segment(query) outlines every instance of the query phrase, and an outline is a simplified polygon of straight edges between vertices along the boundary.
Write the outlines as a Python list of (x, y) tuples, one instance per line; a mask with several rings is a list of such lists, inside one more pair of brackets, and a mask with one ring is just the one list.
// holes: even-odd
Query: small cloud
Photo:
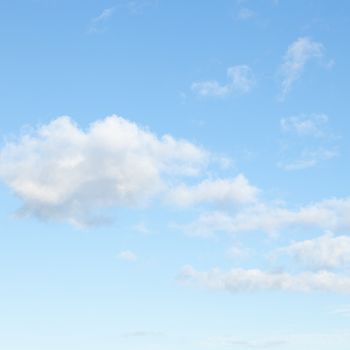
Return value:
[(248, 20), (253, 18), (256, 17), (256, 13), (252, 10), (248, 8), (243, 8), (239, 10), (238, 15), (238, 19), (241, 20)]
[(329, 130), (329, 119), (327, 115), (323, 114), (313, 114), (309, 115), (301, 114), (303, 115), (284, 118), (280, 119), (280, 127), (283, 134), (282, 145), (282, 156), (284, 159), (278, 162), (278, 166), (282, 169), (289, 171), (300, 170), (313, 167), (324, 161), (327, 161), (335, 158), (339, 155), (338, 148), (336, 141), (339, 138)]
[(128, 250), (127, 251), (123, 251), (118, 254), (118, 258), (121, 260), (128, 262), (135, 262), (138, 258), (136, 254)]
[(235, 259), (243, 259), (248, 257), (251, 255), (251, 251), (250, 250), (246, 248), (241, 246), (241, 244), (237, 243), (230, 247), (227, 253), (228, 257)]
[(337, 308), (330, 313), (343, 316), (350, 316), (350, 305), (344, 305), (342, 306)]
[(331, 160), (339, 156), (339, 152), (335, 149), (324, 149), (320, 148), (315, 150), (303, 150), (299, 156), (295, 159), (290, 161), (277, 163), (281, 169), (288, 171), (293, 171), (306, 169), (314, 167), (320, 163), (324, 161)]
[(305, 136), (320, 137), (327, 136), (325, 128), (327, 126), (329, 119), (327, 115), (323, 114), (314, 114), (309, 116), (308, 115), (296, 116), (281, 119), (280, 123), (282, 131), (286, 132), (293, 133), (300, 136)]
[(111, 8), (107, 8), (102, 11), (99, 15), (91, 20), (91, 24), (89, 30), (89, 32), (96, 32), (104, 30), (104, 28), (102, 24), (106, 22), (111, 18), (114, 13), (115, 9), (113, 7)]
[(136, 338), (155, 337), (163, 337), (165, 334), (163, 332), (151, 331), (134, 331), (130, 332), (127, 332), (121, 335), (124, 337), (127, 338)]
[(283, 59), (283, 62), (280, 68), (280, 73), (282, 78), (281, 87), (281, 99), (284, 99), (291, 89), (296, 80), (298, 80), (301, 76), (307, 63), (315, 59), (321, 59), (324, 55), (325, 50), (323, 44), (315, 41), (307, 37), (301, 37), (294, 42), (289, 46), (285, 55)]
[(279, 347), (288, 343), (286, 340), (278, 339), (264, 339), (253, 341), (245, 340), (235, 337), (225, 336), (220, 337), (214, 337), (207, 339), (206, 343), (212, 345), (210, 344), (228, 347), (237, 346), (246, 348), (251, 349), (267, 349), (272, 348)]
[(141, 222), (137, 223), (137, 224), (133, 226), (134, 231), (138, 232), (139, 233), (144, 235), (148, 235), (151, 234), (151, 230), (148, 227), (144, 222)]
[(255, 77), (252, 70), (249, 66), (245, 65), (236, 65), (228, 68), (227, 73), (228, 83), (224, 84), (220, 84), (218, 81), (214, 80), (195, 82), (192, 85), (192, 91), (202, 96), (223, 97), (233, 93), (246, 93), (250, 92), (256, 83)]

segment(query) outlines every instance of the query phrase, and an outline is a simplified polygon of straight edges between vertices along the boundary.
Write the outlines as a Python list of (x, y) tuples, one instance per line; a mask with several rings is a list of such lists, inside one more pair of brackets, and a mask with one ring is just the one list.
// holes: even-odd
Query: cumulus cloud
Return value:
[(236, 233), (254, 231), (262, 231), (271, 234), (275, 234), (284, 229), (296, 227), (312, 227), (324, 230), (336, 231), (350, 228), (350, 198), (344, 198), (342, 199), (331, 199), (325, 200), (297, 209), (291, 209), (277, 205), (273, 206), (261, 203), (245, 207), (238, 211), (232, 214), (220, 211), (209, 212), (201, 214), (198, 219), (183, 228), (192, 235), (206, 236), (218, 232)]
[(127, 250), (128, 251), (123, 251), (118, 254), (118, 258), (121, 260), (128, 262), (133, 262), (137, 260), (137, 255), (131, 251)]
[(301, 76), (307, 63), (314, 59), (319, 59), (324, 56), (324, 48), (323, 44), (315, 41), (307, 37), (301, 37), (294, 42), (289, 46), (285, 55), (283, 61), (281, 68), (282, 84), (282, 99), (287, 95), (295, 81), (299, 79)]
[(340, 267), (348, 266), (350, 262), (350, 237), (346, 236), (335, 236), (331, 233), (327, 233), (314, 239), (307, 240), (293, 243), (286, 247), (279, 248), (275, 253), (277, 256), (282, 255), (289, 255), (308, 268), (319, 269), (334, 269)]
[(199, 95), (206, 96), (223, 97), (233, 93), (246, 93), (250, 92), (256, 83), (255, 77), (253, 71), (249, 66), (245, 65), (236, 65), (228, 68), (227, 73), (228, 80), (229, 80), (227, 84), (221, 84), (217, 81), (213, 80), (209, 81), (194, 82), (192, 85), (192, 90)]
[(237, 268), (226, 272), (216, 269), (205, 272), (198, 271), (190, 266), (188, 266), (183, 269), (181, 276), (182, 280), (186, 283), (194, 284), (211, 290), (226, 291), (233, 293), (243, 292), (268, 291), (274, 290), (298, 292), (308, 292), (315, 291), (330, 292), (350, 294), (350, 278), (325, 271), (313, 272), (306, 272), (294, 275), (287, 273), (273, 273), (267, 272), (257, 269), (245, 269)]
[(259, 191), (256, 187), (252, 186), (244, 175), (241, 174), (232, 179), (205, 180), (194, 186), (182, 185), (171, 190), (169, 194), (169, 200), (174, 203), (181, 206), (190, 206), (202, 203), (211, 203), (228, 204), (232, 203), (241, 204), (254, 202), (257, 198)]
[(166, 179), (176, 176), (190, 176), (197, 175), (208, 161), (208, 153), (188, 141), (176, 139), (168, 135), (158, 137), (149, 131), (118, 116), (111, 116), (93, 123), (87, 130), (82, 130), (68, 117), (60, 117), (38, 128), (32, 133), (26, 133), (16, 141), (6, 143), (0, 151), (0, 176), (22, 201), (21, 215), (33, 215), (40, 218), (66, 221), (79, 226), (98, 223), (102, 218), (95, 215), (99, 208), (142, 205), (166, 186)]

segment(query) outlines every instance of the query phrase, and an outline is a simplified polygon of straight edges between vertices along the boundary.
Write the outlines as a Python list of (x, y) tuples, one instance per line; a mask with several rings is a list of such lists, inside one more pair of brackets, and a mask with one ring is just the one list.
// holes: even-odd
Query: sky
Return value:
[(117, 350), (243, 350), (248, 349), (305, 350), (347, 350), (350, 339), (350, 197), (348, 189), (350, 146), (350, 120), (348, 116), (349, 53), (348, 1), (274, 0), (165, 1), (161, 0), (1, 0), (0, 5), (0, 267), (0, 348), (8, 350)]

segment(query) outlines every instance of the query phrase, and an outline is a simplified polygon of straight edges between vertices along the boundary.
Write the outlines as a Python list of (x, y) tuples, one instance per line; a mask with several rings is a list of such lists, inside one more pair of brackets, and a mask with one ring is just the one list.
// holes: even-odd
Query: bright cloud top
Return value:
[(215, 80), (196, 82), (192, 83), (192, 90), (199, 95), (204, 96), (223, 97), (233, 93), (246, 93), (250, 92), (256, 83), (255, 77), (253, 71), (249, 66), (245, 65), (236, 65), (228, 68), (227, 72), (228, 84), (221, 84)]
[(282, 96), (283, 98), (287, 95), (295, 81), (300, 78), (304, 70), (306, 64), (313, 59), (318, 59), (324, 56), (324, 48), (323, 44), (318, 42), (314, 41), (307, 37), (303, 37), (298, 39), (289, 46), (286, 53), (281, 67), (282, 85)]
[(175, 139), (167, 134), (159, 138), (149, 131), (118, 116), (111, 116), (94, 123), (85, 131), (81, 129), (68, 117), (60, 117), (46, 125), (40, 127), (31, 134), (25, 134), (17, 141), (7, 143), (0, 152), (0, 175), (5, 182), (23, 202), (22, 215), (32, 215), (46, 219), (64, 220), (77, 225), (86, 225), (95, 223), (92, 215), (96, 209), (113, 206), (133, 206), (141, 204), (162, 190), (166, 184), (166, 177), (197, 175), (208, 160), (208, 153), (189, 142)]

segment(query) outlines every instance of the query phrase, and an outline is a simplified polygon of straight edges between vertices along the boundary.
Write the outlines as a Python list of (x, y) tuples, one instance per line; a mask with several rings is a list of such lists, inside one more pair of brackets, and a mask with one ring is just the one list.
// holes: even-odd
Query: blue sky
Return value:
[(4, 0), (0, 2), (1, 81), (0, 216), (0, 348), (8, 350), (104, 349), (143, 350), (297, 349), (346, 350), (350, 341), (350, 229), (349, 164), (348, 72), (350, 53), (345, 39), (349, 36), (348, 1), (227, 0), (213, 1), (114, 0), (110, 1)]

